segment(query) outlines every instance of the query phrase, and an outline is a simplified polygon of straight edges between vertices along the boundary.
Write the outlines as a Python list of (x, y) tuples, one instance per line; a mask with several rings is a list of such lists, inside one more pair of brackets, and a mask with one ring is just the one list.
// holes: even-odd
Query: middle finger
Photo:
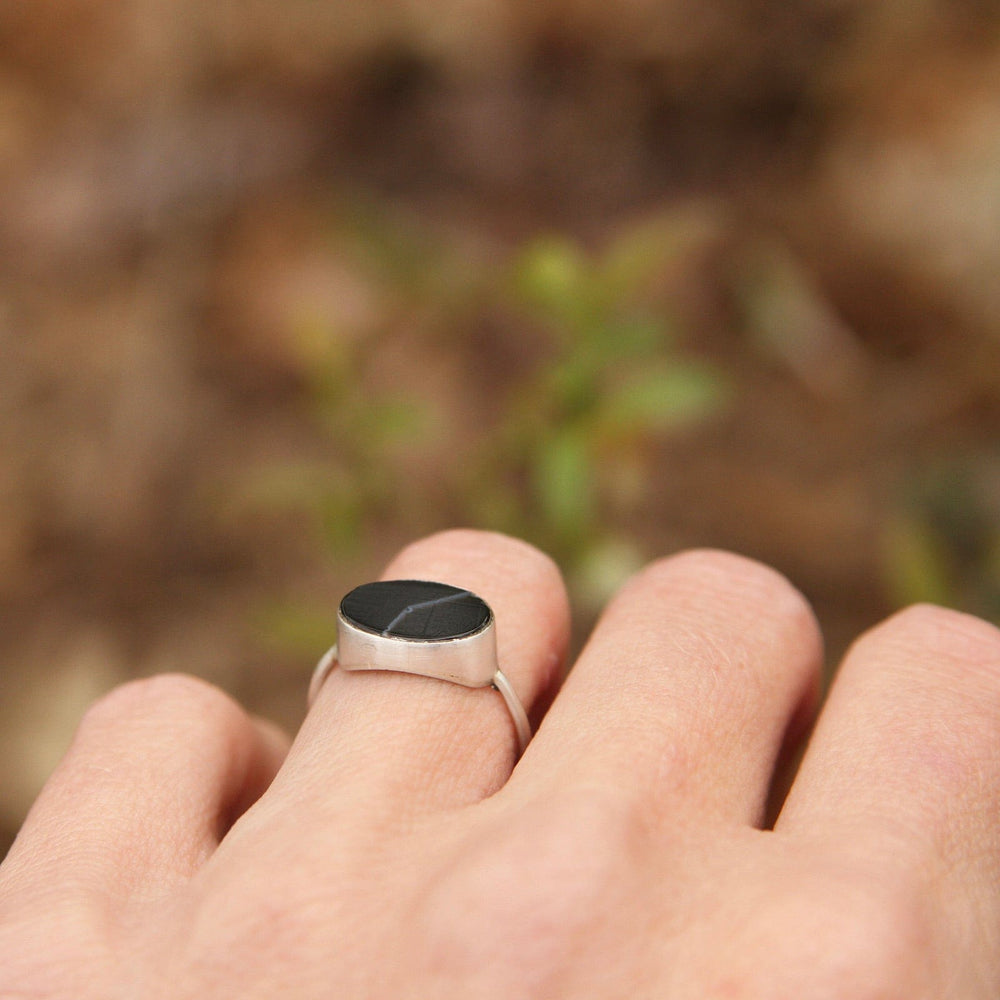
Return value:
[(576, 785), (624, 796), (667, 822), (701, 824), (712, 816), (756, 825), (762, 821), (775, 765), (784, 744), (802, 732), (812, 717), (818, 696), (822, 643), (816, 620), (805, 599), (778, 573), (751, 560), (721, 552), (696, 550), (655, 563), (630, 582), (609, 607), (547, 715), (510, 786), (530, 796)]

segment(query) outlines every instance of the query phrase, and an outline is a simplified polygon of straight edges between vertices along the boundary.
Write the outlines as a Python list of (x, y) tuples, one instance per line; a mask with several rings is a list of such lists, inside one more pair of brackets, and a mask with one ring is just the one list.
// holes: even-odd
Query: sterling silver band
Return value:
[(494, 619), (491, 613), (484, 627), (473, 634), (451, 639), (418, 641), (375, 633), (359, 628), (341, 612), (338, 616), (338, 643), (329, 649), (318, 662), (309, 684), (308, 703), (311, 707), (327, 677), (336, 666), (348, 671), (385, 670), (415, 674), (447, 681), (471, 688), (493, 687), (502, 695), (516, 729), (520, 755), (524, 751), (532, 735), (527, 713), (508, 679), (498, 665)]

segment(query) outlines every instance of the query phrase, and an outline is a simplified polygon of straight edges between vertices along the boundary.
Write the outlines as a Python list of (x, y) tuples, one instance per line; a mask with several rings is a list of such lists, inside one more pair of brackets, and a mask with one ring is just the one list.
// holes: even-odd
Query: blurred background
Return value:
[(283, 0), (54, 0), (0, 5), (0, 852), (6, 847), (89, 701), (123, 679), (169, 669), (195, 672), (290, 729), (300, 722), (309, 669), (332, 639), (336, 601), (411, 538), (455, 524), (490, 527), (528, 537), (560, 560), (576, 600), (578, 645), (607, 594), (646, 559), (690, 545), (727, 546), (775, 564), (814, 601), (835, 662), (854, 635), (905, 602), (927, 598), (1000, 619), (1000, 14), (993, 0), (638, 0), (614, 5), (586, 0)]

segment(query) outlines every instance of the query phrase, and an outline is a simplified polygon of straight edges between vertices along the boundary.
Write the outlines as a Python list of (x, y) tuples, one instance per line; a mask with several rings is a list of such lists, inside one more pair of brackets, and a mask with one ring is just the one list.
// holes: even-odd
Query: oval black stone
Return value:
[(482, 599), (468, 591), (445, 584), (427, 581), (404, 580), (375, 582), (362, 585), (349, 592), (341, 601), (340, 611), (350, 623), (365, 631), (385, 636), (414, 640), (437, 641), (461, 638), (483, 630), (492, 618), (492, 611)]

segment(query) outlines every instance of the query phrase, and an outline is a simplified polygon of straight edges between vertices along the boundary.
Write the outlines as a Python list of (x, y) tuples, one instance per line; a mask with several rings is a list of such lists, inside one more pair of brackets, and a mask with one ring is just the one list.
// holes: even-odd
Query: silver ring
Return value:
[(512, 718), (517, 734), (520, 754), (524, 752), (532, 734), (525, 708), (498, 663), (494, 614), (485, 601), (469, 591), (438, 582), (405, 580), (369, 583), (351, 590), (341, 601), (338, 616), (338, 642), (319, 660), (309, 684), (308, 703), (311, 707), (328, 674), (337, 666), (349, 671), (384, 670), (415, 674), (474, 688), (493, 687), (501, 694)]

